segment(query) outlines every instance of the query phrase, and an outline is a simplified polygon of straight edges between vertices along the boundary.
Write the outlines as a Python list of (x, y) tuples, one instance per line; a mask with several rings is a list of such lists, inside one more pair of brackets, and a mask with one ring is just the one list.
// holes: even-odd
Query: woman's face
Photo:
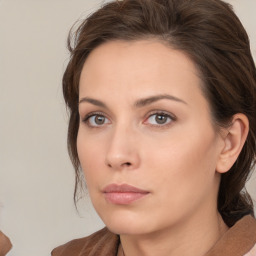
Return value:
[(132, 42), (116, 41), (106, 43), (93, 50), (87, 59), (81, 72), (79, 95), (79, 105), (80, 123), (77, 141), (78, 154), (93, 205), (105, 224), (114, 232), (120, 234), (146, 234), (193, 220), (200, 219), (217, 210), (217, 194), (220, 177), (216, 169), (218, 158), (223, 146), (222, 138), (213, 128), (208, 104), (200, 89), (201, 83), (193, 62), (181, 52), (170, 48), (159, 42), (150, 40)]

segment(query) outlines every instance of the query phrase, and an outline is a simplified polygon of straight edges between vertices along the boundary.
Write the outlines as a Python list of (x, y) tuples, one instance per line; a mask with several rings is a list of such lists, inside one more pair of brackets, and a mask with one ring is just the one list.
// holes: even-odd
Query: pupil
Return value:
[(156, 122), (159, 124), (164, 124), (166, 122), (167, 118), (166, 116), (162, 115), (157, 115), (156, 118)]
[(106, 119), (102, 116), (96, 116), (95, 121), (95, 123), (99, 125), (104, 124), (105, 120)]

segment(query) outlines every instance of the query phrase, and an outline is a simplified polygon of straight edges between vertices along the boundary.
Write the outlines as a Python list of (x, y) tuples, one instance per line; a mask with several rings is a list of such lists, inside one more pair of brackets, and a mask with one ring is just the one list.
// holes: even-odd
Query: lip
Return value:
[(106, 200), (111, 203), (113, 204), (126, 205), (130, 204), (148, 195), (150, 191), (143, 190), (139, 188), (126, 184), (120, 184), (122, 185), (114, 184), (110, 184), (103, 189), (103, 193)]

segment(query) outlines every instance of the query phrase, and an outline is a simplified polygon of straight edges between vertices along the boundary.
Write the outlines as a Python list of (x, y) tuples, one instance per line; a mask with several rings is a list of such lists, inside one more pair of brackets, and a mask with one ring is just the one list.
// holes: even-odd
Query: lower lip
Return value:
[(144, 193), (128, 192), (111, 192), (107, 193), (104, 193), (104, 195), (107, 201), (113, 204), (127, 205), (144, 197), (147, 195), (148, 195), (148, 193)]

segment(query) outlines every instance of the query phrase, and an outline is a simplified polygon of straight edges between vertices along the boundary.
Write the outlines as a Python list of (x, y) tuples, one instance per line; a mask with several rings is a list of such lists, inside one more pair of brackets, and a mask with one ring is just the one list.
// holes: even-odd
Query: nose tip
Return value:
[(136, 154), (134, 152), (133, 155), (129, 154), (125, 154), (119, 155), (121, 154), (116, 155), (112, 152), (110, 155), (109, 153), (106, 159), (106, 165), (110, 168), (115, 170), (130, 169), (134, 169), (138, 167), (139, 161), (138, 156), (134, 155)]
[(115, 133), (113, 137), (111, 138), (109, 146), (106, 155), (105, 161), (107, 166), (115, 170), (128, 169), (130, 170), (138, 167), (140, 161), (137, 144), (132, 140), (134, 140), (134, 136), (130, 133), (130, 137), (127, 132), (122, 133), (118, 132), (120, 133)]
[(132, 163), (130, 162), (124, 162), (123, 164), (121, 160), (120, 162), (118, 161), (117, 160), (115, 164), (112, 160), (111, 162), (109, 162), (107, 163), (108, 167), (117, 169), (122, 168), (128, 167), (132, 166)]

